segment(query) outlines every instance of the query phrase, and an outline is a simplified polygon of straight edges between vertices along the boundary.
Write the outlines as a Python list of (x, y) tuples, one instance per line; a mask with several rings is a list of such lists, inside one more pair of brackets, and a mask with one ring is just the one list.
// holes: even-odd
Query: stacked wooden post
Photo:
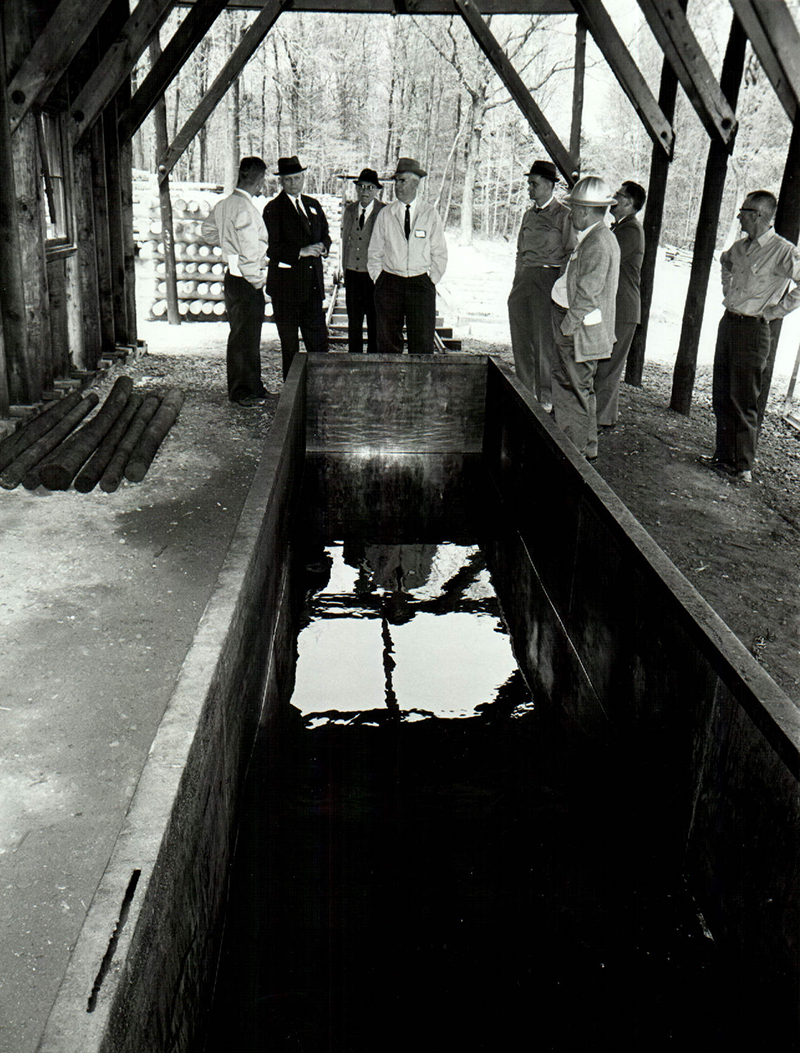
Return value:
[[(202, 222), (224, 195), (220, 186), (204, 183), (172, 182), (171, 186), (179, 313), (184, 321), (227, 321), (224, 300), (224, 277), (225, 265), (221, 249), (207, 244), (201, 233)], [(155, 176), (137, 172), (134, 185), (134, 228), (140, 262), (137, 280), (150, 283), (149, 320), (167, 320), (167, 280), (157, 182)], [(324, 263), (326, 291), (332, 288), (334, 274), (339, 265), (339, 239), (341, 200), (333, 195), (311, 195), (318, 197), (328, 219), (333, 243), (329, 257)], [(270, 320), (271, 312), (268, 304), (266, 318)]]

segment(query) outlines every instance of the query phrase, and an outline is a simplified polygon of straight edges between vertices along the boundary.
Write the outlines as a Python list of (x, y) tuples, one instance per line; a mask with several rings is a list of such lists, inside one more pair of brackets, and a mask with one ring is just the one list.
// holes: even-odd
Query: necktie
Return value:
[(406, 204), (406, 208), (404, 226), (404, 230), (406, 239), (408, 240), (410, 236), (411, 225), (410, 216), (410, 205)]
[(302, 220), (306, 218), (306, 216), (302, 206), (299, 196), (298, 195), (295, 202), (298, 213)]
[(365, 209), (362, 209), (360, 214), (359, 223), (359, 228), (363, 230), (365, 219)]

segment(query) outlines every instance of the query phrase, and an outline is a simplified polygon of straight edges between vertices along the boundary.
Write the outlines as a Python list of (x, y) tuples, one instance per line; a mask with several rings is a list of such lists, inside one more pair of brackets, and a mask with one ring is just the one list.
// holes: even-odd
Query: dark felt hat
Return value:
[(364, 168), (358, 177), (351, 177), (352, 181), (356, 183), (366, 183), (376, 187), (377, 189), (381, 189), (381, 185), (376, 171), (368, 168)]
[(554, 163), (544, 160), (536, 160), (527, 174), (528, 176), (537, 175), (544, 177), (554, 183), (557, 181), (557, 175)]
[(392, 178), (394, 178), (403, 173), (410, 172), (421, 178), (425, 177), (427, 173), (419, 164), (415, 159), (404, 157), (400, 157), (398, 161), (396, 170)]
[(282, 176), (286, 176), (299, 173), (307, 169), (301, 165), (297, 156), (294, 155), (290, 157), (279, 158), (278, 163), (278, 171), (273, 175)]

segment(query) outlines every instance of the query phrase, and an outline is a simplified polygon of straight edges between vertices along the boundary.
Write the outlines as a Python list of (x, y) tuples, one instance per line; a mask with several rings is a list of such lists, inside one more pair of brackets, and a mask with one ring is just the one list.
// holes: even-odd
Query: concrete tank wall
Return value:
[[(448, 503), (471, 500), (463, 481), (480, 458), (496, 485), (496, 505), (488, 509), (485, 545), (520, 666), (530, 682), (631, 776), (627, 805), (659, 817), (655, 835), (669, 840), (713, 932), (757, 982), (767, 984), (778, 1014), (796, 1015), (800, 974), (797, 943), (800, 722), (798, 712), (503, 365), (471, 356), (371, 357), (298, 355), (287, 380), (265, 451), (224, 566), (156, 739), (106, 874), (96, 894), (40, 1046), (41, 1053), (159, 1053), (186, 1049), (202, 1010), (217, 949), (239, 787), (257, 724), (287, 692), (295, 658), (291, 606), (287, 601), (289, 527), (304, 472), (316, 475), (333, 502), (352, 499), (360, 481), (388, 473), (396, 483), (393, 499), (377, 511), (389, 520), (408, 480), (429, 479), (432, 496), (420, 511), (432, 524)], [(374, 512), (369, 486), (365, 487), (362, 515)]]
[(489, 541), (490, 564), (521, 667), (528, 680), (564, 711), (572, 725), (604, 746), (628, 774), (629, 805), (660, 827), (641, 834), (673, 840), (673, 852), (713, 933), (752, 988), (753, 997), (783, 1024), (773, 1035), (792, 1027), (800, 1044), (797, 1022), (800, 988), (798, 872), (800, 841), (800, 715), (794, 703), (779, 689), (591, 467), (579, 455), (508, 370), (489, 363), (484, 459), (498, 489), (497, 529)]
[(219, 946), (230, 859), (234, 844), (237, 799), (258, 724), (287, 692), (294, 665), (294, 626), (285, 596), (288, 576), (288, 531), (301, 484), (305, 449), (305, 357), (287, 381), (262, 457), (212, 597), (207, 606), (152, 747), (115, 850), (92, 903), (39, 1048), (42, 1053), (157, 1053), (186, 1050), (208, 999)]

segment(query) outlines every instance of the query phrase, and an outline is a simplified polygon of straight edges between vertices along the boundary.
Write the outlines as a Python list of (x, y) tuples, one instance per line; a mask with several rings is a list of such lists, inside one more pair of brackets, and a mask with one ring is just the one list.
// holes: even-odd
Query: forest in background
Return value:
[[(340, 194), (342, 175), (356, 175), (366, 165), (388, 178), (399, 155), (416, 157), (429, 173), (424, 190), (464, 245), (476, 237), (514, 239), (528, 199), (526, 173), (533, 159), (547, 155), (459, 17), (310, 14), (288, 12), (280, 18), (174, 169), (175, 179), (233, 185), (239, 156), (261, 154), (273, 173), (278, 156), (297, 154), (307, 167), (307, 192)], [(730, 165), (717, 246), (730, 242), (740, 197), (750, 188), (779, 189), (791, 127), (750, 45), (738, 109), (740, 127)], [(563, 143), (569, 144), (572, 106), (575, 16), (493, 16), (489, 26)], [(602, 174), (613, 187), (626, 178), (647, 185), (652, 143), (594, 44), (587, 38), (586, 98), (581, 144), (582, 172)], [(675, 119), (676, 147), (669, 179), (662, 234), (662, 243), (692, 248), (709, 140), (688, 100), (680, 91)], [(170, 140), (178, 132), (254, 19), (256, 12), (225, 10), (168, 89), (166, 99)], [(607, 5), (654, 95), (658, 96), (662, 56), (634, 0), (618, 0)], [(713, 70), (719, 75), (732, 15), (728, 0), (689, 0), (688, 17)], [(134, 139), (134, 166), (154, 172), (156, 162), (153, 123), (149, 117)], [(176, 8), (160, 31), (164, 47), (188, 9)], [(146, 54), (134, 72), (139, 84), (150, 67)]]

